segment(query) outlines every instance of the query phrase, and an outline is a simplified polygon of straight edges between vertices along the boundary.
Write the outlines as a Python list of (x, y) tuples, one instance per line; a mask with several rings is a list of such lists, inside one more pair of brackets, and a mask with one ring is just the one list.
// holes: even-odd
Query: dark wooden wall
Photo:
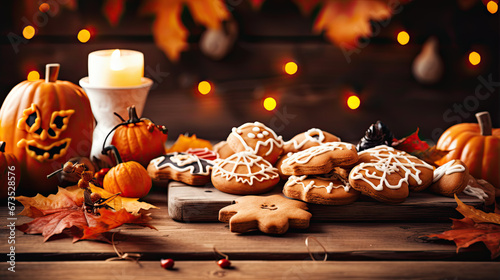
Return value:
[[(197, 44), (202, 28), (195, 26), (188, 12), (182, 18), (193, 34), (190, 38), (190, 50), (182, 54), (179, 62), (170, 62), (155, 45), (151, 31), (152, 18), (138, 15), (141, 1), (127, 1), (127, 11), (118, 27), (111, 27), (102, 16), (100, 1), (79, 1), (77, 11), (63, 10), (55, 17), (51, 17), (32, 40), (19, 46), (19, 51), (15, 52), (6, 35), (10, 32), (21, 34), (25, 10), (21, 4), (30, 1), (11, 1), (3, 5), (0, 47), (0, 98), (3, 99), (14, 85), (25, 79), (28, 68), (34, 67), (43, 72), (45, 63), (58, 62), (62, 66), (60, 79), (78, 83), (80, 78), (87, 76), (87, 55), (93, 50), (113, 48), (135, 49), (144, 53), (146, 66), (161, 72), (161, 78), (146, 68), (145, 75), (156, 81), (148, 97), (144, 115), (169, 128), (172, 141), (180, 133), (194, 133), (201, 137), (217, 140), (224, 139), (233, 127), (248, 121), (258, 120), (270, 126), (287, 139), (312, 127), (318, 127), (338, 135), (346, 140), (355, 141), (361, 137), (368, 126), (377, 120), (385, 122), (398, 137), (403, 137), (419, 127), (422, 137), (435, 141), (444, 129), (458, 122), (474, 122), (473, 112), (484, 110), (490, 111), (495, 126), (500, 127), (500, 88), (498, 84), (483, 88), (480, 96), (475, 93), (482, 79), (500, 82), (499, 69), (499, 17), (488, 13), (480, 0), (469, 10), (461, 10), (455, 1), (416, 0), (406, 5), (389, 22), (372, 24), (377, 36), (363, 41), (362, 47), (347, 59), (343, 51), (311, 31), (312, 17), (303, 17), (291, 1), (267, 0), (260, 11), (252, 10), (246, 1), (231, 1), (227, 2), (240, 28), (240, 35), (232, 52), (222, 61), (214, 61), (202, 55)], [(429, 36), (437, 36), (440, 42), (440, 54), (445, 64), (445, 75), (438, 84), (431, 86), (420, 85), (411, 75), (411, 63), (420, 50), (423, 43)], [(89, 25), (95, 26), (97, 35), (84, 45), (76, 40), (76, 32)], [(353, 111), (346, 108), (344, 99), (347, 90), (352, 90), (360, 96), (362, 103), (358, 110)], [(216, 88), (212, 95), (200, 96), (194, 89), (199, 80), (211, 80)], [(287, 59), (294, 59), (301, 68), (296, 76), (288, 77), (281, 72), (282, 63)], [(471, 49), (479, 50), (483, 59), (479, 67), (469, 67), (465, 59)], [(269, 95), (274, 96), (280, 105), (274, 112), (267, 112), (261, 107), (262, 98)], [(396, 31), (405, 28), (411, 35), (411, 43), (401, 47), (394, 39)]]

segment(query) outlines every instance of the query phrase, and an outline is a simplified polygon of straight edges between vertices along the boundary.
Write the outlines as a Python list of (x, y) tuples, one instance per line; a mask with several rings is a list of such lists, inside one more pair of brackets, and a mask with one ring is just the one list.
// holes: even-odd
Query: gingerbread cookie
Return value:
[(206, 148), (188, 148), (190, 149), (186, 150), (186, 153), (192, 154), (202, 159), (213, 161), (214, 160), (217, 158), (217, 154), (213, 151), (205, 147)]
[(288, 179), (290, 175), (287, 175), (283, 173), (282, 168), (282, 164), (284, 160), (288, 158), (288, 156), (289, 155), (285, 154), (281, 156), (275, 164), (276, 169), (277, 168), (279, 176), (280, 176), (281, 180), (288, 180)]
[(290, 176), (283, 189), (283, 193), (288, 197), (301, 200), (306, 202), (318, 204), (333, 205), (344, 205), (352, 203), (358, 199), (360, 192), (352, 188), (348, 182), (346, 177), (342, 177), (336, 173), (332, 173), (320, 176), (309, 176), (305, 175), (299, 176)]
[(168, 180), (170, 179), (178, 181), (191, 185), (204, 185), (210, 181), (210, 175), (213, 164), (213, 161), (202, 159), (193, 154), (173, 152), (159, 157), (152, 160), (149, 164), (147, 170), (150, 177), (154, 180)]
[(231, 148), (226, 141), (222, 141), (216, 144), (215, 144), (213, 148), (215, 153), (217, 154), (217, 158), (223, 159), (227, 158), (235, 153)]
[(281, 195), (278, 194), (269, 196), (246, 196), (236, 199), (235, 204), (230, 205), (223, 208), (219, 211), (219, 221), (224, 222), (229, 222), (231, 232), (243, 233), (258, 230), (268, 234), (284, 234), (290, 228), (294, 228), (303, 229), (308, 228), (310, 219), (312, 215), (307, 211), (307, 204), (303, 202), (285, 198)]
[(464, 188), (463, 193), (472, 196), (476, 197), (484, 202), (484, 206), (490, 206), (495, 204), (496, 190), (494, 186), (485, 180), (481, 179), (476, 180), (473, 176), (469, 175), (469, 179), (466, 187)]
[(298, 152), (307, 149), (311, 147), (320, 145), (329, 142), (340, 142), (341, 140), (340, 138), (334, 135), (316, 128), (312, 128), (307, 131), (302, 133), (295, 136), (284, 144), (284, 149), (283, 154)]
[(394, 165), (398, 167), (400, 175), (406, 179), (411, 191), (421, 191), (428, 187), (432, 183), (434, 171), (434, 167), (428, 164), (422, 160), (403, 151), (397, 150), (391, 147), (382, 145), (368, 149), (358, 153), (359, 158), (359, 162), (383, 162), (387, 164)]
[(271, 190), (280, 180), (278, 172), (270, 163), (261, 157), (256, 155), (251, 152), (238, 152), (225, 159), (219, 159), (215, 160), (211, 178), (214, 187), (223, 192), (234, 194), (260, 194)]
[(329, 142), (318, 146), (314, 146), (305, 150), (291, 154), (289, 153), (287, 158), (282, 162), (281, 169), (284, 174), (297, 176), (304, 175), (313, 175), (329, 173), (335, 167), (344, 167), (349, 166), (357, 162), (358, 158), (356, 148), (354, 145), (342, 142)]
[(246, 123), (237, 128), (235, 126), (227, 139), (227, 143), (232, 150), (236, 152), (240, 152), (244, 151), (248, 152), (252, 152), (257, 155), (262, 157), (273, 165), (277, 160), (283, 150), (284, 142), (281, 136), (279, 136), (271, 129), (259, 122), (255, 122), (253, 123)]
[(466, 165), (462, 161), (458, 160), (452, 160), (434, 170), (433, 182), (428, 189), (433, 192), (439, 194), (446, 196), (451, 197), (462, 192), (466, 187), (469, 181), (469, 171)]

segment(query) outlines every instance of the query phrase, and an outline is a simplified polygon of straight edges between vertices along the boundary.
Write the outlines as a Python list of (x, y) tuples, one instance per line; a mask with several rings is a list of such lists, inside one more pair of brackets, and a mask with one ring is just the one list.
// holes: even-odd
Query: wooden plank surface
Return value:
[(214, 261), (177, 261), (174, 270), (165, 270), (160, 267), (159, 259), (155, 261), (141, 261), (139, 265), (135, 263), (122, 261), (110, 262), (99, 261), (77, 262), (16, 262), (16, 273), (7, 271), (8, 264), (4, 263), (0, 264), (0, 279), (7, 279), (47, 280), (60, 279), (93, 279), (211, 279), (215, 278), (232, 279), (369, 279), (478, 279), (486, 280), (500, 278), (500, 263), (454, 262), (431, 262), (427, 261), (417, 262), (402, 261), (398, 262), (341, 262), (337, 261), (315, 262), (309, 260), (293, 261), (275, 261), (271, 262), (257, 261), (232, 261), (233, 269), (220, 269)]
[[(320, 223), (313, 222), (308, 230), (291, 230), (282, 236), (270, 236), (257, 232), (245, 234), (236, 234), (229, 232), (228, 226), (223, 223), (181, 223), (170, 219), (167, 213), (166, 201), (154, 204), (162, 208), (152, 210), (152, 223), (158, 230), (129, 225), (122, 226), (115, 237), (117, 248), (123, 252), (143, 254), (143, 259), (151, 260), (168, 254), (180, 260), (205, 260), (213, 258), (213, 246), (230, 255), (234, 259), (257, 260), (300, 260), (309, 257), (304, 241), (308, 237), (315, 237), (322, 243), (331, 258), (337, 260), (479, 260), (490, 261), (490, 254), (484, 246), (478, 244), (462, 250), (457, 254), (455, 244), (447, 241), (431, 241), (419, 238), (424, 235), (441, 232), (451, 228), (451, 221), (440, 223), (410, 223), (350, 222)], [(82, 260), (102, 260), (116, 255), (112, 246), (108, 243), (88, 241), (72, 242), (71, 238), (54, 238), (44, 243), (42, 235), (28, 235), (16, 230), (15, 234), (16, 246), (15, 250), (18, 260), (41, 261)], [(0, 229), (0, 240), (7, 240), (10, 233), (6, 226)], [(0, 219), (7, 221), (8, 210), (4, 206), (0, 210)], [(15, 224), (19, 225), (31, 221), (26, 217), (19, 217)], [(2, 241), (0, 248), (1, 252), (9, 252), (9, 245)], [(315, 243), (311, 250), (321, 250)], [(2, 254), (1, 261), (7, 260), (6, 254)], [(20, 205), (16, 211), (21, 211)]]
[[(428, 222), (437, 221), (448, 221), (450, 217), (457, 218), (462, 217), (456, 210), (456, 201), (452, 198), (426, 193), (412, 193), (404, 203), (391, 205), (363, 198), (350, 205), (334, 206), (308, 204), (309, 210), (314, 221), (424, 221)], [(233, 203), (235, 199), (242, 196), (224, 193), (214, 188), (211, 184), (204, 186), (191, 186), (178, 182), (170, 182), (168, 189), (168, 208), (170, 217), (178, 221), (187, 222), (213, 222), (218, 221), (218, 213), (220, 209)], [(483, 205), (479, 199), (461, 194), (460, 199), (465, 203), (479, 208)], [(283, 185), (279, 185), (270, 193), (280, 193)]]

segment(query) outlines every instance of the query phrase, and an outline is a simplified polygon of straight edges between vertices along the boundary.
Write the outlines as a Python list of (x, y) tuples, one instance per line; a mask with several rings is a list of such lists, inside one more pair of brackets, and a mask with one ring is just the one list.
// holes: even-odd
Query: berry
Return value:
[(227, 259), (221, 259), (216, 263), (220, 266), (219, 267), (226, 269), (224, 268), (229, 268), (231, 266), (231, 262)]
[(174, 260), (169, 258), (170, 259), (161, 259), (161, 264), (162, 268), (167, 269), (172, 269), (175, 263)]

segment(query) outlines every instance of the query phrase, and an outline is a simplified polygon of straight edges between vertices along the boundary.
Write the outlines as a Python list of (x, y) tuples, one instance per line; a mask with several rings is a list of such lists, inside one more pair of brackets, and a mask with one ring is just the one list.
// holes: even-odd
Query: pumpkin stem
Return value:
[(45, 82), (49, 83), (50, 82), (56, 82), (58, 77), (60, 66), (60, 64), (54, 63), (50, 64), (48, 64), (46, 65), (45, 78)]
[(115, 112), (114, 111), (114, 115), (118, 117), (122, 122), (126, 122), (126, 121), (122, 116)]
[(108, 146), (103, 149), (103, 153), (106, 153), (111, 150), (114, 154), (117, 162), (119, 164), (123, 163), (123, 161), (116, 147), (112, 145), (111, 145), (109, 146)]
[(0, 141), (0, 152), (4, 153), (5, 152), (5, 148), (6, 144), (4, 141)]
[(138, 117), (135, 106), (131, 106), (126, 109), (128, 109), (129, 117), (129, 121), (128, 119), (127, 123), (136, 123), (141, 122), (141, 119)]
[(491, 118), (488, 112), (480, 112), (475, 115), (478, 121), (480, 127), (480, 131), (482, 136), (491, 136), (492, 134), (492, 127)]

